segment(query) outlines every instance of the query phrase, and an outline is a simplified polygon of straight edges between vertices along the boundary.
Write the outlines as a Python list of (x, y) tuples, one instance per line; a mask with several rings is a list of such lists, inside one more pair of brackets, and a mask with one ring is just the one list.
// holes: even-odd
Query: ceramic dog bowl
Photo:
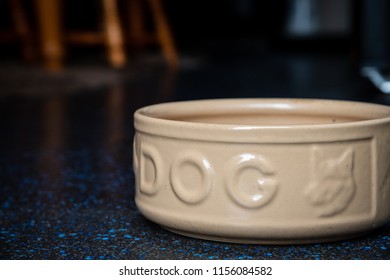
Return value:
[(136, 178), (136, 203), (144, 216), (171, 231), (184, 235), (212, 240), (246, 243), (262, 243), (281, 244), (331, 241), (357, 236), (380, 226), (387, 222), (390, 216), (390, 107), (365, 103), (343, 101), (284, 99), (228, 99), (179, 102), (154, 105), (139, 109), (135, 114), (134, 167)]

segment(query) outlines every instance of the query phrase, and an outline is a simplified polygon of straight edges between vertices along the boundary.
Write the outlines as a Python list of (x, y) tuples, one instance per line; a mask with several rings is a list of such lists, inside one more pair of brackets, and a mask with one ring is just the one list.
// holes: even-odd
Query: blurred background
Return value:
[[(192, 258), (204, 249), (203, 258), (221, 247), (204, 242), (194, 251), (179, 250), (174, 240), (190, 245), (191, 239), (169, 235), (142, 218), (134, 204), (134, 179), (132, 168), (133, 112), (140, 107), (160, 102), (208, 98), (273, 97), (341, 99), (371, 102), (390, 105), (389, 71), (390, 67), (390, 0), (283, 0), (267, 1), (245, 0), (42, 0), (0, 0), (0, 214), (5, 218), (0, 233), (2, 256), (8, 258), (120, 258), (162, 257), (158, 244), (166, 239), (173, 250), (169, 256)], [(338, 257), (345, 252), (334, 247), (306, 247), (305, 257)], [(134, 237), (131, 244), (108, 234), (119, 223), (127, 236)], [(371, 242), (386, 242), (377, 248), (389, 247), (388, 230), (372, 237)], [(291, 252), (275, 249), (273, 257), (287, 258)], [(245, 254), (270, 254), (245, 247)], [(153, 244), (139, 237), (146, 235), (159, 241)], [(102, 249), (102, 238), (110, 238), (111, 244)], [(379, 249), (373, 253), (383, 258), (388, 251)], [(359, 246), (367, 247), (367, 241), (360, 240)], [(242, 248), (236, 246), (234, 250), (238, 254)], [(128, 226), (133, 220), (138, 226)]]
[[(1, 95), (32, 95), (71, 93), (101, 89), (133, 80), (154, 79), (158, 76), (171, 72), (166, 80), (175, 88), (164, 90), (179, 99), (269, 95), (303, 97), (314, 95), (325, 98), (356, 98), (356, 92), (347, 92), (363, 77), (368, 77), (380, 91), (387, 93), (390, 89), (386, 81), (390, 61), (389, 2), (384, 0), (289, 0), (267, 1), (243, 0), (212, 1), (140, 0), (1, 0), (0, 5), (0, 79)], [(186, 78), (193, 79), (198, 89), (187, 83)], [(346, 83), (342, 89), (337, 83)]]

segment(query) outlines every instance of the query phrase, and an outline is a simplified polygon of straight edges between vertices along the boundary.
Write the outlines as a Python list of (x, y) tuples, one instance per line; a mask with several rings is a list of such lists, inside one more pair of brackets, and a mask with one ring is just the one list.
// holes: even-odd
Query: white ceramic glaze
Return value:
[(390, 217), (390, 107), (366, 103), (342, 101), (298, 99), (220, 99), (159, 104), (141, 108), (135, 112), (134, 169), (136, 177), (136, 203), (143, 215), (167, 229), (185, 235), (213, 240), (248, 243), (269, 243), (274, 244), (305, 243), (338, 240), (363, 234), (386, 223)]

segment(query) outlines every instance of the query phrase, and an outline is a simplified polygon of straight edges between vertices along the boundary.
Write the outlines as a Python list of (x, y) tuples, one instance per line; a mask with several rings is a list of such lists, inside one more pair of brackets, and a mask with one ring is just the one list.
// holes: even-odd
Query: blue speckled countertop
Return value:
[(37, 151), (19, 156), (2, 156), (0, 163), (2, 167), (1, 176), (1, 203), (0, 250), (2, 259), (386, 259), (390, 258), (390, 226), (384, 227), (365, 236), (348, 241), (320, 244), (288, 246), (269, 246), (232, 244), (206, 241), (180, 236), (167, 231), (143, 218), (134, 204), (133, 197), (134, 191), (133, 184), (134, 180), (129, 160), (124, 159), (130, 156), (126, 146), (111, 153), (86, 147), (81, 147), (76, 149), (58, 153)]
[(132, 170), (132, 115), (135, 109), (148, 104), (162, 101), (212, 97), (260, 97), (265, 96), (338, 98), (363, 100), (389, 104), (389, 100), (375, 93), (361, 95), (361, 86), (351, 85), (355, 80), (346, 74), (349, 68), (345, 63), (335, 59), (333, 63), (326, 59), (306, 63), (318, 74), (327, 74), (330, 83), (312, 77), (306, 81), (294, 74), (294, 66), (301, 67), (295, 60), (280, 59), (276, 70), (285, 70), (286, 82), (272, 84), (267, 77), (261, 79), (251, 76), (253, 70), (264, 74), (264, 61), (240, 58), (180, 72), (173, 87), (162, 87), (164, 79), (172, 79), (158, 71), (113, 87), (67, 95), (49, 95), (33, 97), (0, 97), (0, 259), (7, 259), (390, 259), (390, 228), (389, 224), (366, 235), (352, 240), (319, 244), (284, 246), (244, 245), (205, 241), (174, 234), (145, 219), (136, 208), (134, 201), (134, 176)]

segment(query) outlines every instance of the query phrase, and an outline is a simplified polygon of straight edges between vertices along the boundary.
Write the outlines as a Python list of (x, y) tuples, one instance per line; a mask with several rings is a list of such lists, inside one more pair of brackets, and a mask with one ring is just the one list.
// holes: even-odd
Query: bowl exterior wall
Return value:
[[(234, 141), (212, 141), (205, 131), (204, 141), (201, 134), (197, 134), (197, 139), (191, 139), (190, 128), (177, 123), (173, 137), (169, 137), (169, 131), (161, 135), (156, 123), (138, 124), (134, 142), (134, 170), (136, 177), (136, 203), (143, 215), (166, 228), (182, 234), (214, 240), (249, 243), (303, 243), (343, 239), (364, 233), (386, 223), (390, 216), (390, 122), (344, 126), (292, 127), (281, 132), (277, 129), (254, 129), (249, 137), (248, 130), (242, 140), (239, 133)], [(183, 138), (177, 138), (177, 131), (181, 131)]]

